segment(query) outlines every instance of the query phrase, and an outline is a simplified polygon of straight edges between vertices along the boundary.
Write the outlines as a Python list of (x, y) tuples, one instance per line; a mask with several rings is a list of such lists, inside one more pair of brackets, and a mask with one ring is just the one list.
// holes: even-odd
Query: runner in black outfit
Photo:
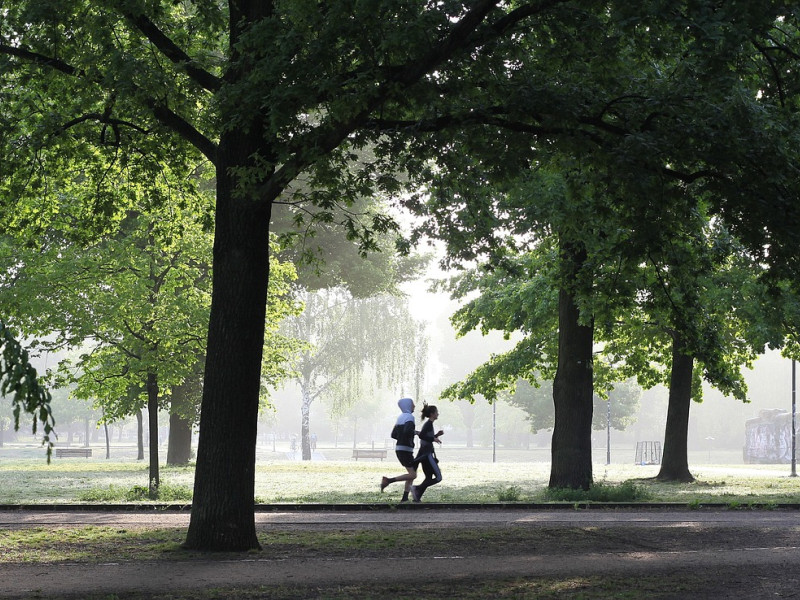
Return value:
[(415, 465), (421, 465), (426, 477), (421, 484), (411, 487), (411, 495), (414, 502), (420, 502), (425, 491), (428, 487), (442, 482), (442, 476), (434, 450), (434, 443), (442, 444), (439, 438), (444, 434), (443, 429), (434, 434), (433, 422), (439, 417), (437, 406), (432, 405), (425, 405), (421, 412), (423, 418), (427, 418), (419, 433), (420, 445), (418, 453), (415, 459)]

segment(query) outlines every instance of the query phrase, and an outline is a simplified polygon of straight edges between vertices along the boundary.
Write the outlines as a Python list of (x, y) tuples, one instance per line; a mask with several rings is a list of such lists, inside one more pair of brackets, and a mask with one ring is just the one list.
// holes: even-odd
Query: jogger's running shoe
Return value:
[(380, 486), (380, 491), (383, 492), (384, 490), (390, 483), (389, 479), (383, 475)]
[(419, 491), (416, 485), (413, 485), (410, 490), (413, 501), (413, 502), (417, 503), (421, 502), (420, 496), (419, 495)]

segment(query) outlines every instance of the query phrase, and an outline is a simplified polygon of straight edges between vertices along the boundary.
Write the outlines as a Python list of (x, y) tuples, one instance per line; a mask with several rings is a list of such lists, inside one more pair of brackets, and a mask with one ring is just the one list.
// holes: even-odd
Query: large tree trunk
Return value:
[(225, 133), (220, 141), (217, 162), (217, 196), (213, 270), (213, 286), (191, 518), (185, 546), (191, 549), (227, 551), (243, 551), (260, 548), (255, 529), (254, 506), (254, 482), (260, 378), (269, 273), (269, 255), (268, 236), (271, 204), (264, 199), (234, 196), (234, 167), (247, 164), (252, 154), (259, 148), (261, 129), (254, 124), (251, 134)]
[[(552, 461), (549, 488), (589, 489), (592, 483), (591, 429), (593, 410), (593, 383), (592, 362), (593, 326), (579, 324), (580, 311), (571, 293), (562, 287), (559, 293), (559, 317), (558, 366), (553, 385), (553, 396), (555, 411), (555, 420), (551, 448)], [(576, 281), (584, 253), (568, 245), (564, 250), (567, 283), (572, 285)]]
[(186, 418), (175, 412), (171, 412), (169, 426), (169, 437), (166, 463), (169, 465), (185, 465), (189, 463), (191, 458), (191, 449), (192, 429), (191, 422)]
[(167, 457), (166, 462), (170, 465), (184, 465), (190, 462), (191, 456), (192, 426), (193, 422), (190, 416), (195, 414), (195, 404), (198, 400), (202, 390), (202, 376), (199, 372), (196, 376), (190, 376), (180, 385), (174, 386), (171, 391), (171, 405)]
[(149, 496), (153, 499), (157, 498), (160, 485), (159, 460), (159, 454), (158, 450), (159, 442), (158, 417), (158, 407), (159, 392), (157, 374), (148, 372), (147, 381), (148, 411), (149, 455)]
[(694, 361), (692, 357), (685, 354), (683, 341), (680, 334), (676, 333), (673, 338), (672, 363), (667, 418), (665, 430), (665, 441), (661, 467), (656, 479), (664, 481), (692, 482), (694, 478), (688, 468), (688, 431), (691, 400), (691, 391)]

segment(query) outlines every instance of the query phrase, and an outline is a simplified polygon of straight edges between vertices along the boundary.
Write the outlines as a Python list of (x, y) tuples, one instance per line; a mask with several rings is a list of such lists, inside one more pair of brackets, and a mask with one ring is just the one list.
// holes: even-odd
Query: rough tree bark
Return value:
[(230, 132), (223, 135), (218, 152), (216, 225), (213, 255), (214, 275), (194, 490), (191, 518), (185, 547), (206, 550), (241, 551), (260, 548), (255, 529), (254, 504), (254, 479), (259, 390), (269, 272), (268, 228), (271, 202), (233, 196), (237, 185), (232, 169), (246, 164), (259, 147), (258, 135)]
[(673, 337), (672, 362), (667, 417), (665, 431), (665, 440), (661, 468), (655, 479), (665, 481), (691, 482), (695, 479), (688, 468), (688, 431), (691, 400), (691, 391), (694, 361), (692, 357), (684, 353), (685, 347), (680, 333), (675, 333)]
[[(593, 383), (592, 360), (593, 326), (579, 324), (580, 311), (571, 293), (562, 287), (559, 293), (559, 317), (558, 366), (553, 385), (553, 395), (555, 410), (555, 422), (552, 439), (551, 452), (552, 459), (549, 487), (558, 488), (589, 489), (592, 483), (591, 429), (593, 409)], [(585, 253), (573, 246), (564, 246), (563, 256), (568, 265), (566, 269), (567, 283), (575, 283)]]
[(166, 464), (171, 465), (185, 465), (189, 463), (191, 458), (191, 443), (192, 429), (190, 421), (179, 414), (173, 412), (170, 414), (169, 435)]
[(202, 388), (200, 374), (197, 378), (191, 377), (180, 385), (172, 386), (170, 407), (171, 406), (167, 457), (166, 461), (168, 465), (185, 465), (191, 460), (192, 420), (184, 415), (192, 414), (194, 403)]

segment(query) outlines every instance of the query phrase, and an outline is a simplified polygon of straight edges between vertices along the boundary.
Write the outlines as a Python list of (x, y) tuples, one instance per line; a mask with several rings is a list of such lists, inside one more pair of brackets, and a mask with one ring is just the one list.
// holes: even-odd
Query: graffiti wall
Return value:
[[(792, 417), (790, 412), (782, 409), (761, 410), (758, 417), (745, 422), (745, 443), (743, 453), (744, 462), (757, 464), (778, 463), (791, 463), (791, 456), (792, 444), (791, 429)], [(800, 445), (800, 440), (796, 440), (796, 444)]]

